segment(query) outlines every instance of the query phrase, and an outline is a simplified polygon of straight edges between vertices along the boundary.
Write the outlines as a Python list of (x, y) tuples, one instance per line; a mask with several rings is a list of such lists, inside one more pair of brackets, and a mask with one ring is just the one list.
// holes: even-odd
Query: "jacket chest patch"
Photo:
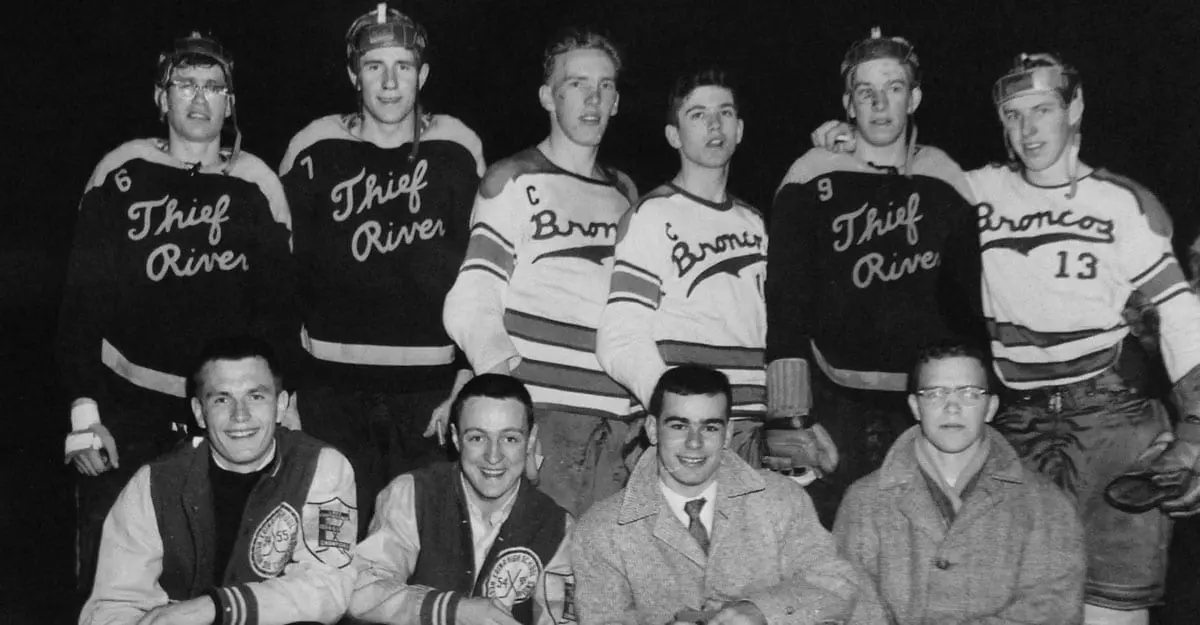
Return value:
[(539, 558), (532, 550), (521, 547), (514, 547), (501, 552), (484, 578), (484, 590), (485, 596), (499, 600), (508, 607), (528, 600), (532, 597), (543, 567)]
[(282, 502), (258, 525), (251, 544), (250, 562), (255, 573), (265, 578), (272, 578), (281, 574), (299, 540), (300, 528), (300, 516), (288, 503)]

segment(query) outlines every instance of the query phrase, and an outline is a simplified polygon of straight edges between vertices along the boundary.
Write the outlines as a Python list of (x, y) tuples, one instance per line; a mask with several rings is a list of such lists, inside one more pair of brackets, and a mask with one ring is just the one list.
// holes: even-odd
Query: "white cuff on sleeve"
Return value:
[(73, 402), (70, 415), (72, 430), (76, 432), (87, 429), (95, 424), (100, 423), (100, 417), (97, 403), (93, 400), (89, 398), (79, 398)]
[(102, 444), (98, 435), (90, 431), (84, 431), (80, 432), (73, 432), (67, 435), (65, 443), (65, 456), (74, 452), (89, 449), (100, 449)]

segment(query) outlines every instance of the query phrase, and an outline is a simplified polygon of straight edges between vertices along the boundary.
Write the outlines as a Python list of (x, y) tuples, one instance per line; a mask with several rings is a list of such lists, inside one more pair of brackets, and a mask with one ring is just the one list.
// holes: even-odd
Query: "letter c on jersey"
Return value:
[(526, 194), (529, 201), (530, 205), (536, 205), (540, 203), (540, 198), (535, 194), (536, 188), (531, 185), (526, 187)]

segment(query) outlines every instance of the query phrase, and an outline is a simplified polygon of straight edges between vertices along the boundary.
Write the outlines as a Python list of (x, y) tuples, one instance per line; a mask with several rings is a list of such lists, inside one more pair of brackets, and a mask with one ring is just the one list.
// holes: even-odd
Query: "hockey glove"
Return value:
[(799, 428), (798, 419), (792, 419), (783, 427), (779, 427), (780, 423), (768, 421), (764, 434), (766, 450), (765, 464), (769, 467), (777, 469), (790, 468), (794, 470), (805, 468), (813, 471), (818, 478), (834, 471), (838, 463), (838, 452), (836, 446), (823, 426), (817, 424), (807, 428)]
[(103, 424), (96, 422), (85, 429), (73, 431), (67, 435), (65, 442), (65, 463), (73, 463), (81, 474), (95, 476), (119, 466), (119, 458), (115, 439)]
[(1189, 516), (1200, 511), (1200, 482), (1197, 478), (1197, 464), (1200, 459), (1200, 443), (1178, 440), (1172, 432), (1167, 431), (1160, 434), (1124, 474), (1115, 479), (1107, 486), (1105, 494), (1107, 501), (1116, 508), (1131, 513), (1141, 513), (1158, 506), (1174, 516)]

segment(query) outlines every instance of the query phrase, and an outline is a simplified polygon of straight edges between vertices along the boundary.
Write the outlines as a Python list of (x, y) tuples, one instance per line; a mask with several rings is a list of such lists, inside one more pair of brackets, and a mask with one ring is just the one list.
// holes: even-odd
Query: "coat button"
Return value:
[(938, 569), (942, 570), (946, 570), (951, 567), (951, 563), (944, 558), (938, 558), (934, 560), (934, 564)]
[(796, 610), (796, 608), (792, 606), (787, 606), (785, 609), (785, 614), (790, 615), (794, 614)]

